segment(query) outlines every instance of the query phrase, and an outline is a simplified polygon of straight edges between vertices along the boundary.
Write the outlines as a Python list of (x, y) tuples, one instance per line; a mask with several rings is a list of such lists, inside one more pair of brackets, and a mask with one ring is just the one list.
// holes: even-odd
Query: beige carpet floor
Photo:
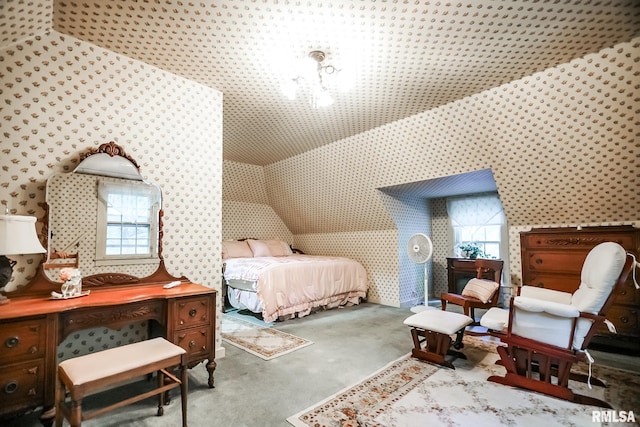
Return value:
[(269, 360), (297, 350), (314, 343), (310, 341), (278, 330), (271, 327), (267, 327), (259, 325), (254, 322), (250, 322), (235, 318), (228, 315), (223, 315), (221, 327), (223, 341), (242, 349), (265, 360)]
[[(568, 402), (536, 393), (522, 390), (486, 381), (490, 375), (502, 375), (506, 370), (495, 362), (499, 358), (495, 350), (496, 344), (486, 339), (466, 336), (463, 351), (469, 359), (458, 359), (454, 361), (455, 370), (448, 369), (407, 356), (400, 358), (366, 379), (287, 419), (295, 427), (320, 426), (427, 426), (431, 427), (440, 426), (596, 426), (601, 424), (592, 420), (602, 418), (601, 408)], [(632, 411), (640, 417), (640, 374), (594, 365), (593, 374), (606, 383), (616, 384), (616, 387), (594, 387), (590, 390), (585, 383), (571, 383), (571, 388), (576, 392), (602, 399), (610, 403), (618, 411)], [(585, 365), (577, 367), (586, 372)]]

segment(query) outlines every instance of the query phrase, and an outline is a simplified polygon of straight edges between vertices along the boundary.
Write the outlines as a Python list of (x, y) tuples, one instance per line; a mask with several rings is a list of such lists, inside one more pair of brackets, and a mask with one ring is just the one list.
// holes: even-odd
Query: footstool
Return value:
[(411, 316), (404, 320), (404, 324), (411, 327), (411, 333), (414, 344), (412, 351), (412, 356), (424, 360), (454, 369), (453, 363), (445, 358), (448, 355), (464, 359), (467, 357), (462, 353), (451, 349), (452, 342), (451, 335), (458, 334), (454, 348), (462, 348), (462, 339), (465, 327), (473, 322), (472, 318), (463, 314), (433, 309), (428, 309)]

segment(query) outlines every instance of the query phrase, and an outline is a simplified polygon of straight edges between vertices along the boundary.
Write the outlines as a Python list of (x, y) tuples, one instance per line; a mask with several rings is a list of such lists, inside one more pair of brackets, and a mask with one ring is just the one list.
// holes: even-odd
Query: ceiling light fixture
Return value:
[(323, 65), (326, 55), (323, 51), (316, 50), (310, 52), (306, 58), (299, 62), (296, 70), (294, 71), (295, 75), (289, 79), (281, 86), (281, 90), (288, 99), (295, 100), (297, 95), (298, 90), (307, 89), (310, 103), (313, 108), (318, 108), (328, 106), (334, 103), (334, 100), (327, 88), (327, 80), (335, 78), (341, 70), (332, 65)]

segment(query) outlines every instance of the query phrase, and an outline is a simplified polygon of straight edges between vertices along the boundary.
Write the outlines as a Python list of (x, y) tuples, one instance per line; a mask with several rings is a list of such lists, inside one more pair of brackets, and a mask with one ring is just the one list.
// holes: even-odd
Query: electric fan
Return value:
[(427, 268), (427, 261), (430, 260), (433, 254), (433, 245), (431, 239), (426, 235), (421, 233), (417, 233), (409, 238), (407, 245), (407, 252), (410, 259), (417, 264), (424, 264), (424, 306), (417, 306), (412, 308), (411, 311), (416, 312), (422, 311), (428, 306), (429, 290)]

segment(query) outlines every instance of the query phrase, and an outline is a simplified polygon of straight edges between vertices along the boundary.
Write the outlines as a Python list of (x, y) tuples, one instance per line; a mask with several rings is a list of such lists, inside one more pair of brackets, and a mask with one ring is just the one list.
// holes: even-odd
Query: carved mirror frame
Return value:
[[(164, 235), (163, 224), (163, 210), (161, 206), (158, 213), (158, 231), (157, 249), (159, 261), (157, 269), (150, 275), (143, 278), (128, 274), (117, 272), (101, 273), (82, 277), (82, 289), (96, 289), (121, 286), (132, 286), (150, 284), (163, 284), (177, 280), (188, 281), (187, 277), (175, 277), (166, 270), (163, 253), (163, 239)], [(50, 295), (51, 291), (57, 291), (60, 287), (61, 283), (50, 279), (45, 270), (47, 259), (43, 259), (34, 278), (30, 283), (6, 294), (14, 298), (23, 296), (28, 297), (43, 295)], [(91, 148), (84, 154), (80, 154), (80, 162), (95, 154), (104, 153), (112, 157), (123, 157), (134, 165), (138, 172), (140, 168), (138, 163), (119, 145), (112, 141), (102, 144), (96, 148)], [(49, 230), (49, 204), (45, 203), (45, 213), (43, 218), (42, 241), (43, 245), (48, 248)]]

